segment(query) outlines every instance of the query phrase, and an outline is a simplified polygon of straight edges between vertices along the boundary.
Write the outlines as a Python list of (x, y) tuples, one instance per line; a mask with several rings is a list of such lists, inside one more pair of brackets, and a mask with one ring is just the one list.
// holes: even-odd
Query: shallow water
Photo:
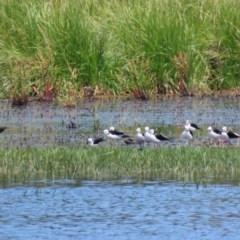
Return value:
[(240, 210), (239, 206), (240, 196), (240, 186), (224, 185), (210, 185), (198, 188), (193, 184), (184, 185), (182, 182), (168, 181), (136, 182), (129, 180), (106, 182), (67, 180), (59, 180), (57, 181), (30, 182), (23, 185), (13, 185), (0, 190), (0, 233), (1, 239), (82, 239), (110, 240), (115, 239), (121, 240), (132, 239), (215, 239), (239, 239), (240, 219)]
[[(184, 124), (187, 118), (203, 127), (200, 135), (202, 139), (207, 137), (207, 127), (210, 125), (219, 127), (226, 126), (231, 127), (236, 131), (240, 131), (240, 119), (239, 114), (240, 110), (239, 97), (220, 97), (188, 98), (183, 97), (181, 98), (165, 98), (152, 101), (137, 101), (117, 99), (107, 99), (89, 101), (87, 100), (80, 100), (76, 108), (70, 109), (62, 107), (53, 102), (48, 103), (44, 102), (30, 102), (26, 107), (13, 109), (10, 102), (0, 102), (0, 116), (1, 126), (7, 126), (8, 128), (4, 133), (0, 134), (0, 142), (1, 146), (6, 147), (16, 146), (23, 147), (38, 147), (62, 145), (75, 144), (85, 144), (88, 137), (101, 136), (104, 129), (113, 126), (126, 132), (131, 135), (135, 135), (135, 129), (139, 126), (143, 127), (147, 125), (156, 129), (167, 136), (178, 139), (183, 129)], [(73, 130), (68, 130), (62, 120), (73, 120), (79, 127)]]

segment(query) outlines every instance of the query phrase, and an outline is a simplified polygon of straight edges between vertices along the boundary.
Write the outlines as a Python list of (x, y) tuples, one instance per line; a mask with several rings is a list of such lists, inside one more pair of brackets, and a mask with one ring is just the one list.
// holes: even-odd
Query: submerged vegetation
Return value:
[(140, 98), (158, 94), (175, 94), (186, 95), (202, 93), (207, 93), (212, 90), (231, 89), (237, 89), (239, 85), (240, 70), (239, 65), (240, 45), (240, 17), (239, 12), (240, 2), (236, 0), (211, 0), (201, 1), (179, 0), (172, 1), (144, 0), (119, 1), (97, 0), (70, 1), (58, 0), (27, 1), (1, 0), (0, 13), (0, 42), (1, 98), (10, 97), (17, 103), (26, 102), (28, 97), (33, 95), (45, 100), (50, 100), (57, 97), (64, 105), (73, 105), (77, 98), (85, 94), (84, 87), (91, 88), (94, 95), (111, 94), (117, 95), (128, 93)]
[(68, 147), (57, 148), (41, 149), (42, 148), (32, 149), (18, 149), (0, 150), (0, 172), (2, 177), (1, 184), (9, 184), (9, 182), (17, 182), (41, 179), (75, 178), (97, 180), (107, 180), (128, 179), (128, 178), (140, 180), (174, 179), (188, 182), (193, 181), (199, 184), (206, 184), (210, 182), (220, 182), (229, 179), (233, 182), (240, 177), (240, 169), (239, 148), (218, 148), (214, 147), (208, 148), (201, 147), (159, 148), (147, 148), (141, 151), (134, 148), (128, 148), (110, 147), (112, 148), (98, 147), (94, 148), (88, 147), (84, 148)]

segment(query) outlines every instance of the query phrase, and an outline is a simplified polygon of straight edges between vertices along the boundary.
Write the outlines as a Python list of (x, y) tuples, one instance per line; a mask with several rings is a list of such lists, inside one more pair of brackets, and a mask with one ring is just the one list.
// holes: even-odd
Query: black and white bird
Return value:
[(88, 138), (87, 143), (89, 146), (98, 146), (99, 144), (100, 143), (106, 140), (103, 139), (105, 138), (99, 137), (101, 138), (92, 139), (94, 138)]
[(121, 136), (123, 138), (129, 137), (130, 136), (121, 131), (116, 130), (113, 126), (109, 128), (109, 133), (113, 135)]
[(193, 132), (191, 131), (189, 125), (187, 128), (185, 125), (185, 128), (181, 135), (181, 138), (183, 138), (187, 140), (187, 143), (191, 140), (193, 139)]
[(144, 136), (146, 142), (149, 143), (160, 143), (162, 141), (169, 141), (170, 139), (161, 134), (156, 134), (154, 133), (154, 129), (149, 129), (149, 127), (145, 127), (145, 131)]
[(199, 128), (198, 125), (194, 123), (192, 123), (188, 120), (186, 120), (185, 126), (185, 130), (187, 128), (191, 131), (200, 130), (200, 126)]
[[(154, 135), (154, 131), (155, 130), (151, 129), (150, 128), (148, 138), (150, 143), (160, 143), (161, 141)], [(146, 137), (145, 138), (146, 140)]]
[(222, 135), (222, 131), (220, 131), (220, 130), (216, 128), (212, 128), (210, 125), (207, 130), (208, 132), (208, 134), (210, 137), (219, 141)]
[(114, 129), (114, 127), (112, 127), (108, 130), (109, 129), (105, 129), (103, 132), (105, 136), (109, 139), (114, 140), (121, 140), (125, 138), (126, 138), (130, 137), (124, 133)]
[(143, 145), (145, 141), (145, 138), (141, 132), (141, 128), (138, 127), (136, 130), (136, 141), (139, 145)]
[(152, 143), (152, 137), (150, 133), (150, 130), (148, 126), (146, 126), (145, 129), (144, 135), (145, 141), (149, 144), (151, 141)]
[(169, 141), (170, 139), (161, 134), (156, 134), (154, 133), (154, 129), (150, 129), (150, 133), (153, 137), (154, 140), (155, 138), (159, 141), (157, 142), (165, 141)]
[(106, 137), (112, 140), (121, 140), (123, 135), (123, 134), (118, 133), (120, 132), (115, 132), (115, 130), (113, 131), (111, 131), (107, 129), (106, 128), (103, 132)]
[(240, 134), (238, 134), (232, 131), (228, 131), (226, 126), (224, 126), (223, 128), (222, 126), (221, 138), (226, 141), (230, 141), (228, 140), (233, 139), (240, 138)]

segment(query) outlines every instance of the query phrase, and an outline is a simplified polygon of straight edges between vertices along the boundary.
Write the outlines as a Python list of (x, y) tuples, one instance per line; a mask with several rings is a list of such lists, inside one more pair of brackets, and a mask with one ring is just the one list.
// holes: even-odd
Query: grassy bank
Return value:
[(183, 0), (169, 1), (147, 0), (117, 1), (99, 0), (69, 1), (57, 0), (27, 1), (1, 0), (0, 13), (0, 48), (1, 92), (0, 97), (25, 98), (32, 95), (36, 95), (44, 99), (50, 99), (56, 97), (66, 103), (74, 102), (76, 98), (83, 94), (83, 86), (90, 86), (95, 90), (95, 94), (123, 94), (130, 91), (137, 96), (143, 91), (148, 95), (169, 93), (176, 94), (206, 93), (212, 90), (239, 88), (240, 72), (239, 68), (240, 18), (239, 12), (240, 2), (236, 0), (215, 0), (197, 1)]
[(108, 180), (132, 178), (140, 180), (147, 180), (163, 178), (180, 180), (188, 182), (193, 181), (200, 184), (204, 184), (208, 182), (214, 182), (218, 183), (228, 179), (232, 182), (239, 178), (240, 172), (240, 161), (239, 156), (240, 150), (236, 148), (211, 148), (197, 147), (191, 148), (187, 147), (175, 148), (147, 148), (141, 151), (134, 148), (80, 148), (66, 148), (32, 149), (20, 149), (0, 150), (0, 172), (2, 177), (1, 184), (7, 184), (10, 182), (18, 182), (36, 179), (78, 178), (96, 180)]

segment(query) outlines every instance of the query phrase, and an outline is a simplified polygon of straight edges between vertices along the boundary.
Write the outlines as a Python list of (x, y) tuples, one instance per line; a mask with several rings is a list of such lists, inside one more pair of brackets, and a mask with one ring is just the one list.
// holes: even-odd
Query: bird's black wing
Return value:
[(221, 136), (222, 131), (218, 130), (220, 129), (214, 128), (213, 130), (216, 134), (220, 134)]
[(8, 128), (6, 127), (0, 127), (0, 134), (2, 132), (6, 129)]
[(155, 136), (158, 140), (165, 141), (169, 141), (170, 139), (166, 137), (161, 134), (156, 134)]
[(114, 135), (118, 135), (119, 136), (124, 135), (124, 132), (121, 132), (117, 130), (111, 130), (108, 132)]
[(96, 138), (94, 141), (94, 144), (99, 144), (101, 142), (105, 141), (105, 139), (101, 137), (100, 138)]
[(227, 134), (229, 138), (239, 138), (240, 136), (240, 135), (237, 134), (233, 132), (229, 131), (228, 130)]
[(189, 124), (192, 125), (190, 126), (196, 129), (200, 129), (200, 127), (199, 127), (194, 123)]

